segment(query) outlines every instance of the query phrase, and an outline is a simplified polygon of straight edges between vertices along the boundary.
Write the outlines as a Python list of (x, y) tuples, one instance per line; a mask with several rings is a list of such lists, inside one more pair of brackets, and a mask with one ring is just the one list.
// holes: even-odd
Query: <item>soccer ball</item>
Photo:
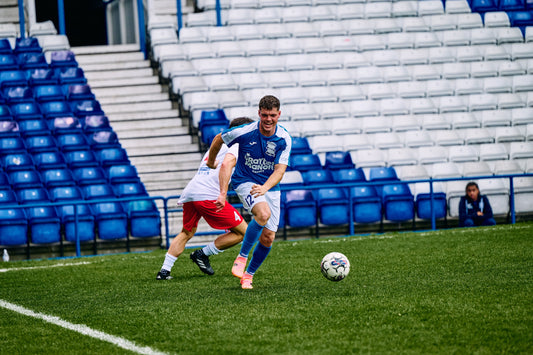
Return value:
[(344, 279), (348, 274), (350, 270), (350, 263), (346, 256), (341, 253), (337, 252), (332, 252), (324, 256), (321, 263), (321, 271), (324, 276), (329, 280), (334, 281), (340, 281)]

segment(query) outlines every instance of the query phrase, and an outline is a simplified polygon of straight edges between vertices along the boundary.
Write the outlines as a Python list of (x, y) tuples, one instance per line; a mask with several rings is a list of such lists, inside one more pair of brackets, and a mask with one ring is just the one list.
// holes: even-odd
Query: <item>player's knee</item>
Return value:
[(463, 222), (464, 227), (471, 227), (475, 226), (475, 224), (473, 220), (469, 218), (467, 218), (466, 220), (465, 218), (464, 224)]
[(268, 209), (259, 209), (255, 215), (256, 222), (263, 226), (267, 223), (270, 218), (271, 214), (270, 209), (266, 208)]
[(267, 247), (271, 247), (275, 238), (275, 233), (265, 229), (261, 235), (260, 238), (260, 243), (265, 246)]

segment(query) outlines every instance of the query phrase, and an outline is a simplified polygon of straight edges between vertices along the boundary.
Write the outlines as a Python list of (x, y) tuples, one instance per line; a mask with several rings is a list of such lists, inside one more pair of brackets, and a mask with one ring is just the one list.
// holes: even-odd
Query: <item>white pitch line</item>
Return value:
[(0, 269), (0, 273), (2, 272), (15, 271), (26, 270), (39, 269), (50, 268), (68, 266), (82, 265), (91, 264), (91, 262), (79, 262), (75, 263), (62, 263), (44, 266), (27, 267), (11, 268)]
[(80, 324), (75, 324), (65, 321), (58, 317), (36, 312), (6, 301), (0, 299), (0, 307), (8, 309), (27, 316), (34, 317), (67, 329), (72, 330), (81, 334), (92, 337), (99, 340), (105, 341), (122, 348), (139, 354), (158, 355), (166, 355), (166, 353), (160, 352), (147, 346), (141, 347), (126, 339), (108, 334), (88, 327), (88, 326)]

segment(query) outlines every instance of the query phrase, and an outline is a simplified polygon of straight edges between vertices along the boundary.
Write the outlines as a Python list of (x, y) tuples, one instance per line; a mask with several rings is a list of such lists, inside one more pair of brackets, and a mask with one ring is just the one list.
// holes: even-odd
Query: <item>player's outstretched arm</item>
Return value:
[(287, 167), (287, 164), (276, 164), (272, 173), (267, 180), (263, 185), (253, 185), (253, 186), (250, 192), (254, 197), (262, 196), (273, 187), (279, 183), (282, 179)]
[(214, 204), (217, 206), (217, 212), (224, 208), (228, 190), (229, 183), (231, 178), (232, 171), (236, 164), (236, 158), (233, 154), (229, 153), (225, 155), (225, 156), (220, 168), (219, 175), (220, 194)]
[(221, 134), (219, 132), (214, 138), (211, 144), (209, 151), (208, 161), (206, 163), (207, 166), (212, 169), (216, 169), (218, 163), (216, 160), (216, 158), (224, 142), (223, 141), (221, 137)]

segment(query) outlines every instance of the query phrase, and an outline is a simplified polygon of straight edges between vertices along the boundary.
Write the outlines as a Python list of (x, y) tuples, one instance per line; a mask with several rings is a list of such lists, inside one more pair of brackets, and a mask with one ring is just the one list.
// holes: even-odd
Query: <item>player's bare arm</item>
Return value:
[(265, 183), (261, 185), (256, 184), (252, 186), (252, 188), (250, 192), (252, 196), (256, 197), (264, 195), (264, 194), (281, 181), (286, 170), (287, 166), (286, 164), (276, 164), (272, 173)]
[(219, 177), (220, 193), (215, 203), (217, 207), (217, 212), (223, 209), (225, 205), (229, 183), (231, 177), (232, 171), (236, 164), (236, 158), (233, 154), (227, 153), (221, 165), (219, 173)]
[(218, 162), (216, 161), (216, 157), (218, 154), (224, 142), (223, 141), (221, 137), (221, 134), (217, 134), (214, 138), (211, 144), (209, 151), (208, 161), (206, 163), (207, 166), (212, 169), (216, 169)]

